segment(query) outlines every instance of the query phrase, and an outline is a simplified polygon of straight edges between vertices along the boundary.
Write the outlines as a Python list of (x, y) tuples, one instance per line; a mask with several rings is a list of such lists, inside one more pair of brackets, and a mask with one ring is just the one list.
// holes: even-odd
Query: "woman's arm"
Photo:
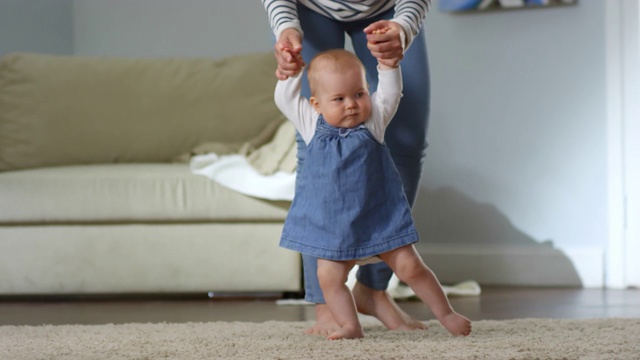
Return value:
[(270, 24), (276, 38), (277, 40), (283, 31), (290, 28), (294, 28), (301, 34), (303, 34), (297, 12), (297, 0), (262, 0), (262, 3), (268, 16)]
[(304, 65), (301, 55), (302, 45), (302, 32), (298, 18), (296, 4), (296, 0), (261, 0), (264, 6), (276, 38), (276, 42), (274, 46), (274, 52), (278, 65), (276, 72), (276, 77), (280, 80), (285, 80), (289, 77), (294, 76)]
[(364, 31), (367, 35), (368, 47), (374, 57), (386, 65), (393, 66), (398, 66), (404, 55), (404, 53), (420, 30), (422, 24), (430, 5), (430, 0), (397, 0), (395, 7), (395, 17), (389, 21), (387, 20), (381, 20), (374, 23), (365, 28)]
[(431, 5), (431, 0), (396, 0), (395, 11), (395, 16), (391, 21), (395, 22), (401, 25), (405, 32), (406, 38), (404, 46), (405, 50), (409, 47), (413, 40), (420, 30), (424, 22), (426, 15), (430, 9)]

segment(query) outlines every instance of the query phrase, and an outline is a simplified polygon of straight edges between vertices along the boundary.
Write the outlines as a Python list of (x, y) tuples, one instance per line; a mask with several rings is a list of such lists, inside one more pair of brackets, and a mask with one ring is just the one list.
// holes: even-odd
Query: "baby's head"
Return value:
[(312, 95), (310, 101), (318, 113), (322, 114), (326, 122), (334, 126), (348, 128), (357, 126), (367, 120), (371, 113), (371, 101), (369, 95), (364, 66), (357, 56), (347, 50), (339, 49), (334, 49), (319, 53), (310, 61), (307, 74)]
[(365, 69), (359, 58), (352, 52), (342, 49), (333, 49), (318, 53), (309, 63), (308, 74), (307, 74), (312, 95), (315, 95), (319, 84), (323, 83), (323, 79), (327, 73), (336, 72), (342, 74), (348, 71), (357, 69), (362, 72), (363, 80), (366, 81), (365, 74)]

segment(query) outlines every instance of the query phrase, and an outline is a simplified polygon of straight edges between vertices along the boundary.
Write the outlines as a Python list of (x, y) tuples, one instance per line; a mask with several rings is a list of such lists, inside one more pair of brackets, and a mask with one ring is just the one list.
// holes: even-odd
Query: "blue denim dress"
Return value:
[(418, 241), (418, 236), (400, 178), (386, 145), (379, 143), (364, 125), (348, 129), (333, 127), (320, 116), (317, 121), (316, 130), (306, 149), (305, 167), (299, 175), (298, 188), (284, 225), (280, 246), (308, 255), (331, 260), (355, 260), (368, 258)]

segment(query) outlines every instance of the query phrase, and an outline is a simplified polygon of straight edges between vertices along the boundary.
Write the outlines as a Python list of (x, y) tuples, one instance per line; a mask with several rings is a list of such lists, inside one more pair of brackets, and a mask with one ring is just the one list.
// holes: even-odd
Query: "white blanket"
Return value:
[(208, 154), (192, 156), (190, 163), (190, 168), (193, 173), (205, 176), (215, 181), (224, 186), (243, 194), (270, 200), (284, 200), (289, 201), (293, 200), (295, 185), (295, 172), (291, 173), (278, 171), (270, 175), (264, 175), (259, 173), (247, 160), (245, 156), (236, 154), (219, 156), (213, 153)]

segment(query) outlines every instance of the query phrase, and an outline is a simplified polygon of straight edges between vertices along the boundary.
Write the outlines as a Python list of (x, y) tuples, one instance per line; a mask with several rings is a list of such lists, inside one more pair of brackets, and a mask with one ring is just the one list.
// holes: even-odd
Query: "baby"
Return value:
[(306, 144), (305, 166), (299, 174), (299, 186), (285, 222), (280, 246), (318, 258), (318, 278), (327, 305), (340, 328), (327, 336), (330, 340), (364, 338), (364, 331), (359, 321), (353, 297), (345, 283), (350, 270), (356, 265), (380, 261), (387, 263), (401, 280), (410, 286), (421, 300), (425, 302), (442, 325), (453, 335), (468, 335), (471, 331), (471, 321), (453, 310), (435, 275), (424, 263), (413, 245), (418, 239), (409, 205), (403, 191), (401, 181), (384, 140), (385, 130), (394, 115), (402, 95), (402, 81), (399, 66), (378, 59), (379, 84), (376, 92), (370, 96), (363, 63), (352, 53), (341, 48), (320, 53), (309, 62), (308, 78), (312, 96), (307, 100), (300, 95), (302, 71), (293, 77), (278, 81), (274, 98), (279, 109), (293, 123)]

